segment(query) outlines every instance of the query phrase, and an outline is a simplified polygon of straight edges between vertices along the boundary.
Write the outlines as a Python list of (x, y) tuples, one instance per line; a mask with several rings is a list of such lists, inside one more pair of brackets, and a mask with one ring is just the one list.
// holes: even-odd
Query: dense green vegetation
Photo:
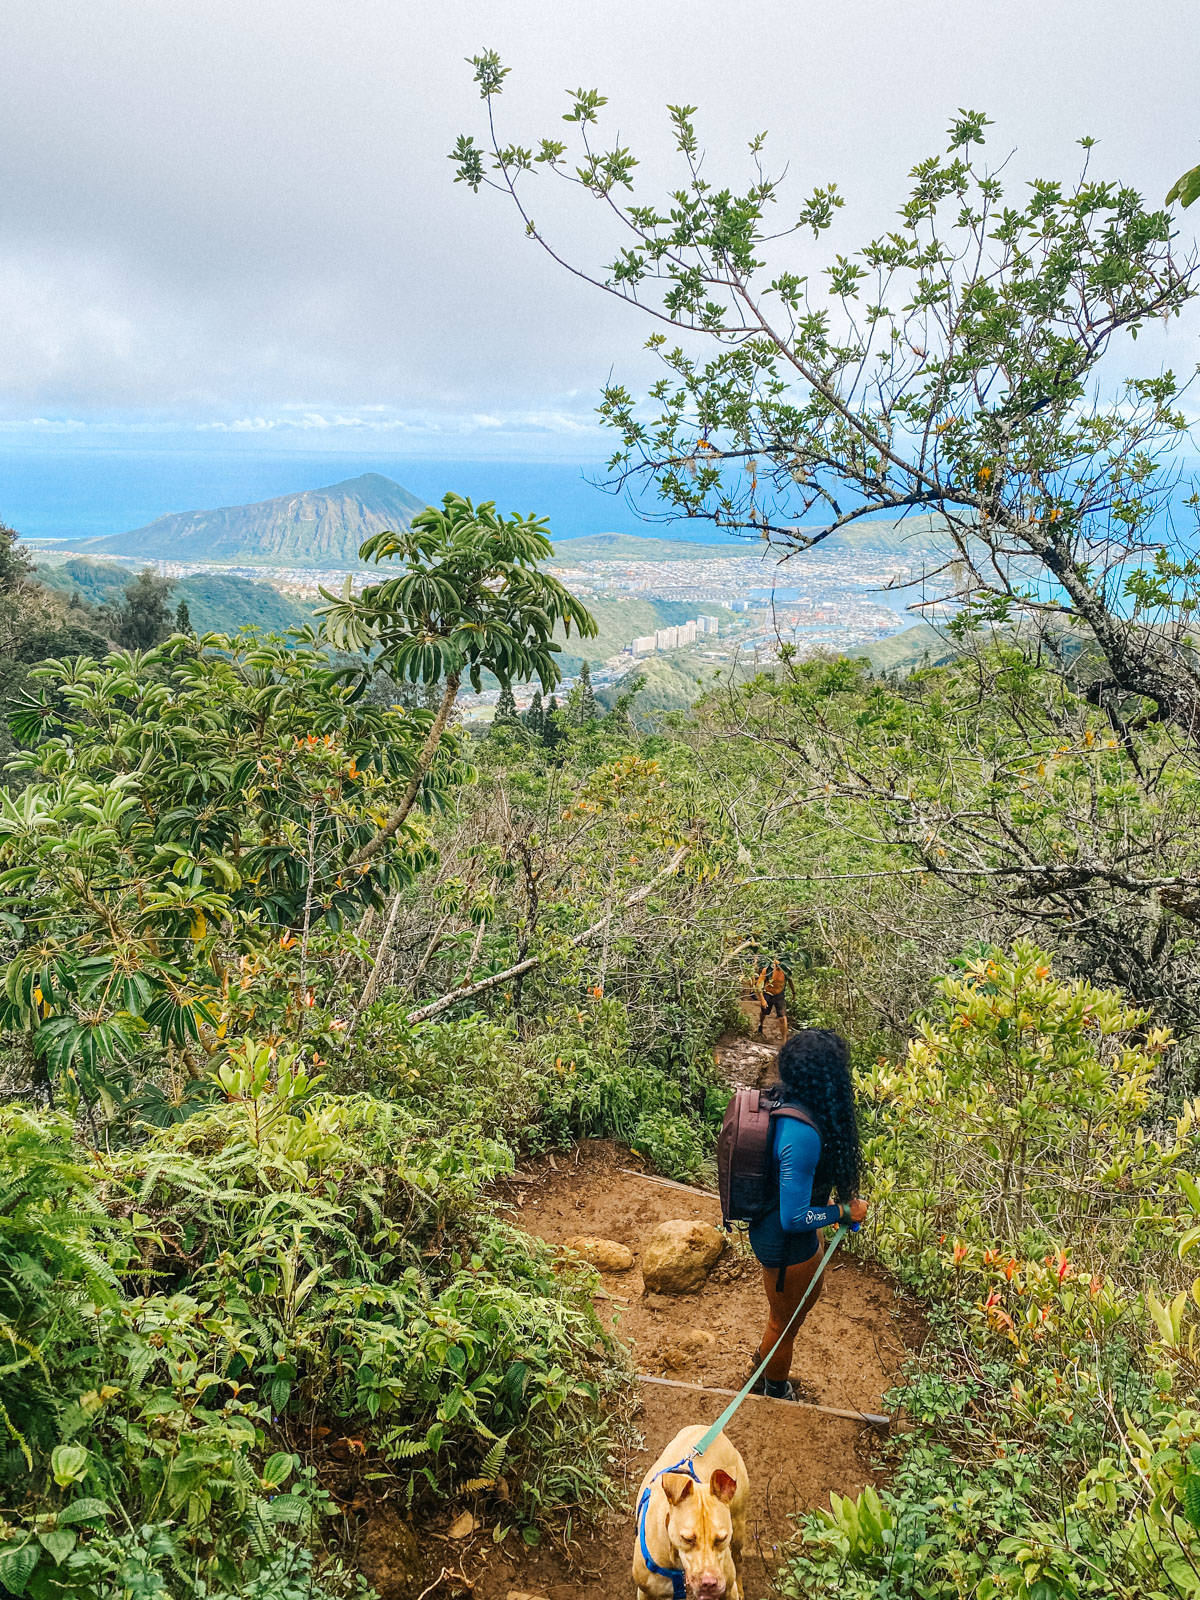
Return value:
[[(445, 678), (484, 668), (557, 681), (549, 635), (557, 608), (587, 630), (588, 614), (538, 571), (542, 533), (453, 499), (406, 534), (400, 575), (333, 609), (343, 646), (364, 629), (391, 673), (434, 685), (431, 707), (364, 693), (364, 661), (292, 641), (177, 635), (152, 648), (34, 668), (12, 718), (22, 749), (1, 804), (7, 1083), (3, 1324), (12, 1358), (0, 1377), (9, 1517), (0, 1551), (0, 1581), (16, 1593), (92, 1595), (226, 1593), (348, 1592), (355, 1585), (336, 1553), (352, 1532), (332, 1496), (346, 1439), (404, 1507), (491, 1485), (517, 1538), (611, 1493), (606, 1466), (625, 1367), (593, 1313), (587, 1274), (564, 1273), (497, 1220), (487, 1188), (523, 1151), (599, 1133), (632, 1139), (667, 1171), (688, 1174), (706, 1157), (722, 1107), (706, 1046), (725, 1017), (690, 949), (656, 938), (666, 907), (656, 896), (621, 914), (638, 889), (705, 860), (663, 770), (621, 726), (605, 733), (579, 700), (553, 748), (514, 723), (470, 755), (446, 726)], [(480, 1008), (450, 1004), (463, 977), (495, 975), (537, 957)], [(636, 1023), (605, 986), (628, 970), (647, 1001)]]
[[(949, 762), (967, 783), (981, 735), (977, 673), (993, 673), (989, 742), (1024, 739), (1012, 780), (1033, 838), (1081, 792), (1106, 795), (1115, 832), (1130, 827), (1129, 774), (1164, 732), (1150, 723), (1121, 747), (1097, 710), (1020, 654), (971, 656), (891, 686), (844, 662), (798, 666), (709, 698), (651, 738), (568, 702), (549, 741), (514, 719), (463, 751), (446, 737), (394, 844), (351, 878), (341, 868), (395, 804), (436, 714), (355, 700), (352, 677), (312, 648), (176, 639), (141, 657), (41, 673), (17, 729), (31, 746), (5, 824), (9, 1078), (29, 1107), (6, 1112), (6, 1324), (14, 1361), (1, 1383), (12, 1493), (25, 1499), (0, 1556), (2, 1581), (32, 1594), (188, 1593), (199, 1572), (209, 1593), (349, 1592), (354, 1528), (338, 1508), (347, 1439), (361, 1443), (363, 1470), (417, 1515), (468, 1485), (494, 1485), (502, 1524), (532, 1540), (568, 1508), (601, 1504), (625, 1374), (592, 1311), (586, 1274), (564, 1273), (495, 1220), (487, 1185), (526, 1152), (600, 1134), (622, 1138), (675, 1177), (703, 1168), (725, 1100), (709, 1062), (755, 937), (791, 946), (803, 1020), (836, 1023), (854, 1038), (876, 1212), (870, 1248), (927, 1300), (935, 1338), (902, 1395), (917, 1425), (893, 1446), (891, 1486), (812, 1520), (794, 1560), (797, 1593), (1018, 1596), (1030, 1563), (1060, 1584), (1041, 1595), (1180, 1593), (1199, 1538), (1187, 1516), (1195, 1383), (1185, 1258), (1200, 1214), (1193, 1030), (1181, 1006), (1177, 1038), (1117, 992), (1104, 928), (1047, 915), (1040, 948), (1020, 939), (1026, 909), (987, 904), (913, 862), (921, 843), (869, 796), (798, 778), (779, 757), (815, 766), (852, 734), (860, 779), (901, 759), (938, 795)], [(1055, 725), (1040, 746), (1016, 717), (1035, 699), (1079, 724), (1069, 751)], [(1185, 920), (1177, 921), (1176, 992), (1193, 970)]]
[(614, 706), (621, 698), (632, 694), (638, 720), (659, 720), (661, 713), (686, 709), (698, 698), (704, 684), (728, 677), (729, 673), (718, 664), (701, 660), (694, 651), (683, 654), (673, 652), (669, 655), (644, 657), (631, 667), (612, 687), (600, 690), (599, 699), (607, 708)]
[[(268, 585), (215, 573), (202, 573), (168, 581), (170, 606), (187, 605), (191, 630), (199, 634), (210, 632), (236, 632), (240, 627), (257, 626), (266, 631), (282, 632), (289, 628), (301, 628), (313, 620), (316, 603), (293, 598)], [(114, 562), (73, 557), (57, 564), (39, 564), (36, 574), (39, 583), (68, 597), (98, 608), (120, 604), (133, 573)]]
[[(839, 329), (795, 276), (771, 283), (787, 325), (724, 326), (721, 295), (753, 308), (762, 216), (776, 189), (760, 172), (741, 197), (708, 188), (687, 107), (673, 121), (688, 175), (671, 208), (635, 207), (614, 284), (662, 292), (660, 314), (718, 342), (711, 361), (673, 351), (654, 426), (621, 390), (606, 395), (621, 471), (645, 470), (673, 506), (803, 544), (795, 512), (851, 487), (864, 508), (935, 507), (957, 541), (955, 659), (902, 676), (784, 651), (771, 673), (721, 684), (640, 732), (627, 694), (601, 706), (587, 678), (551, 710), (564, 658), (554, 634), (594, 639), (595, 619), (549, 575), (546, 525), (453, 496), (362, 546), (380, 579), (323, 607), (324, 637), (196, 636), (149, 573), (99, 607), (39, 587), (10, 536), (0, 542), (0, 627), (14, 748), (0, 805), (4, 1142), (0, 1157), (1, 1586), (36, 1598), (353, 1595), (357, 1508), (377, 1495), (416, 1519), (462, 1493), (483, 1497), (499, 1538), (534, 1542), (616, 1496), (607, 1468), (627, 1421), (628, 1370), (593, 1309), (590, 1274), (516, 1234), (499, 1216), (496, 1185), (528, 1153), (599, 1135), (624, 1140), (676, 1178), (704, 1171), (727, 1095), (710, 1054), (758, 948), (790, 955), (801, 1022), (833, 1024), (853, 1039), (874, 1213), (863, 1245), (922, 1301), (931, 1336), (895, 1398), (912, 1421), (886, 1448), (886, 1484), (809, 1517), (781, 1573), (792, 1593), (880, 1600), (1177, 1600), (1200, 1593), (1200, 1281), (1200, 1000), (1196, 561), (1154, 534), (1185, 432), (1169, 378), (1138, 378), (1128, 403), (1083, 405), (1095, 364), (1118, 332), (1185, 303), (1193, 273), (1171, 257), (1170, 219), (1116, 184), (1044, 185), (1014, 208), (973, 161), (986, 120), (963, 112), (949, 154), (920, 167), (897, 233), (831, 268), (834, 302), (852, 302), (865, 270), (884, 278), (867, 334)], [(540, 161), (606, 198), (633, 180), (630, 152), (482, 150), (460, 141), (460, 176), (512, 189)], [(544, 703), (470, 741), (451, 719), (458, 687), (485, 674), (540, 683)], [(603, 102), (581, 91), (570, 119), (588, 137)], [(822, 190), (803, 213), (819, 235), (838, 201)], [(490, 54), (475, 64), (491, 99), (505, 73)], [(865, 394), (856, 375), (879, 356), (885, 375)]]

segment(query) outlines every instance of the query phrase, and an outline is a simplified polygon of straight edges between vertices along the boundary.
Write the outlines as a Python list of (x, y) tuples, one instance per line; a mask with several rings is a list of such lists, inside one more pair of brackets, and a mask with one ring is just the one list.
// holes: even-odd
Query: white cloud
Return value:
[[(913, 162), (944, 145), (943, 129), (958, 105), (980, 105), (993, 116), (996, 153), (1018, 146), (1013, 172), (1073, 172), (1081, 132), (1101, 136), (1093, 170), (1123, 175), (1157, 196), (1195, 156), (1193, 16), (1175, 0), (1143, 0), (1135, 27), (1126, 0), (906, 1), (764, 0), (735, 14), (716, 0), (609, 0), (600, 26), (595, 9), (548, 0), (460, 0), (452, 7), (403, 1), (175, 0), (168, 6), (117, 0), (59, 0), (8, 9), (0, 77), (0, 131), (7, 173), (0, 197), (0, 403), (8, 430), (161, 432), (179, 428), (267, 435), (595, 438), (594, 397), (612, 369), (624, 377), (644, 370), (642, 318), (562, 273), (530, 244), (501, 200), (454, 185), (446, 154), (457, 132), (479, 127), (481, 108), (463, 57), (493, 43), (513, 68), (501, 106), (508, 134), (527, 141), (560, 125), (564, 88), (593, 83), (610, 96), (608, 128), (637, 149), (656, 184), (670, 166), (663, 104), (697, 101), (715, 178), (732, 172), (747, 135), (766, 125), (779, 163), (790, 161), (795, 194), (833, 178), (851, 201), (839, 222), (838, 249), (888, 225)], [(568, 205), (543, 172), (533, 187), (537, 218), (572, 253), (603, 259), (601, 208)]]

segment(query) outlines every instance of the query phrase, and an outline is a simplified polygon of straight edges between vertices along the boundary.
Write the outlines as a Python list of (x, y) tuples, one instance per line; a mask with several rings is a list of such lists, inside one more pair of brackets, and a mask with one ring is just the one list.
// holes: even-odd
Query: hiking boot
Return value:
[(764, 1379), (762, 1391), (766, 1397), (779, 1400), (796, 1401), (798, 1397), (790, 1380), (776, 1380)]

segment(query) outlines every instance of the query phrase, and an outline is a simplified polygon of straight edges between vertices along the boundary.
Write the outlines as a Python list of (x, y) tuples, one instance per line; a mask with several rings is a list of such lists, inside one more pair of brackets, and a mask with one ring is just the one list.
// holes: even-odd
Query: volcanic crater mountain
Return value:
[(345, 569), (357, 566), (359, 545), (376, 532), (406, 527), (426, 503), (380, 473), (368, 473), (330, 486), (288, 494), (253, 504), (163, 515), (142, 528), (92, 541), (81, 547), (88, 554), (105, 554), (118, 557), (238, 565)]

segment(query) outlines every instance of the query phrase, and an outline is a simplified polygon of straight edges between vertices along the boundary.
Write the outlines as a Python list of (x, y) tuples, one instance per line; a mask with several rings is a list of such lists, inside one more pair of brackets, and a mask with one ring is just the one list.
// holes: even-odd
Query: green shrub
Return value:
[(624, 1370), (592, 1307), (590, 1272), (558, 1273), (553, 1253), (497, 1221), (479, 1201), (480, 1186), (512, 1165), (511, 1149), (468, 1124), (434, 1120), (417, 1105), (324, 1093), (294, 1053), (243, 1043), (216, 1074), (223, 1097), (126, 1152), (76, 1162), (64, 1119), (7, 1112), (8, 1229), (0, 1229), (0, 1261), (9, 1289), (14, 1367), (3, 1378), (38, 1376), (30, 1404), (10, 1407), (9, 1517), (0, 1546), (0, 1581), (17, 1593), (105, 1598), (135, 1572), (139, 1594), (288, 1593), (308, 1577), (303, 1560), (279, 1555), (281, 1544), (309, 1548), (319, 1536), (321, 1496), (302, 1464), (312, 1440), (329, 1431), (364, 1441), (372, 1472), (405, 1501), (491, 1485), (530, 1536), (538, 1519), (608, 1494), (611, 1398)]
[(713, 1148), (729, 1089), (718, 1079), (709, 1054), (679, 1055), (672, 1060), (634, 1055), (629, 1046), (627, 1013), (619, 1003), (597, 996), (589, 999), (587, 1013), (573, 1012), (554, 1017), (548, 1030), (531, 1044), (531, 1053), (538, 1064), (540, 1083), (540, 1122), (530, 1135), (534, 1143), (565, 1145), (579, 1138), (608, 1137), (633, 1145), (669, 1175), (684, 1178), (695, 1173)]
[(660, 1110), (647, 1113), (640, 1117), (634, 1129), (632, 1145), (636, 1153), (644, 1157), (660, 1172), (670, 1177), (685, 1179), (695, 1175), (702, 1167), (712, 1148), (712, 1140), (705, 1138), (693, 1122), (674, 1112)]
[(1008, 955), (988, 949), (938, 985), (938, 1004), (920, 1021), (903, 1063), (877, 1062), (860, 1084), (874, 1197), (873, 1236), (882, 1261), (933, 1297), (930, 1344), (892, 1400), (915, 1424), (889, 1446), (890, 1485), (810, 1516), (789, 1568), (788, 1593), (829, 1600), (1169, 1600), (1200, 1594), (1200, 1347), (1179, 1262), (1200, 1240), (1200, 1191), (1192, 1177), (1200, 1150), (1198, 1107), (1168, 1122), (1157, 1104), (1159, 1067), (1171, 1039), (1116, 993), (1056, 977), (1048, 956), (1021, 943)]

